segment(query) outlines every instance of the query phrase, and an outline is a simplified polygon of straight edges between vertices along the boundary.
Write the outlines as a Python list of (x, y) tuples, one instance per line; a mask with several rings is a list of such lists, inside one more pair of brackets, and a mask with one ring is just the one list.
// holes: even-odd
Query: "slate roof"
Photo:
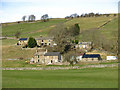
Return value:
[(56, 56), (60, 55), (60, 52), (47, 52), (47, 54), (46, 52), (44, 56)]
[(37, 40), (50, 40), (48, 39), (53, 40), (53, 37), (42, 37), (38, 38), (34, 38)]
[(100, 54), (85, 54), (81, 57), (84, 58), (100, 58)]
[(79, 44), (87, 45), (92, 43), (90, 42), (79, 42)]
[(27, 38), (20, 38), (19, 41), (23, 41), (29, 39)]
[(60, 52), (48, 52), (43, 55), (45, 56), (58, 56), (58, 60), (61, 60), (61, 56)]

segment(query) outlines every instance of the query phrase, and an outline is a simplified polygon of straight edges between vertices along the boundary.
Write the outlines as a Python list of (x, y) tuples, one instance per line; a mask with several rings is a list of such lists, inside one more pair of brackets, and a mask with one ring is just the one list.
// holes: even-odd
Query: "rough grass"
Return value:
[(118, 18), (113, 19), (110, 23), (109, 23), (100, 29), (99, 29), (101, 33), (105, 36), (106, 36), (107, 39), (112, 40), (112, 41), (117, 39), (118, 37)]
[(9, 67), (13, 68), (20, 67), (37, 67), (36, 63), (35, 65), (31, 64), (27, 64), (26, 61), (28, 60), (4, 60), (3, 58), (2, 62), (2, 66), (4, 69), (4, 67), (8, 68)]
[(50, 70), (46, 71), (42, 70), (43, 71), (29, 70), (24, 70), (20, 71), (14, 70), (11, 71), (7, 70), (3, 70), (2, 75), (2, 87), (5, 88), (117, 88), (118, 86), (118, 72), (117, 68), (88, 68), (90, 69), (73, 70)]
[(14, 39), (3, 39), (2, 42), (3, 47), (5, 45), (7, 45), (8, 46), (17, 44), (18, 40)]
[[(46, 30), (46, 28), (51, 28), (50, 26), (52, 26), (65, 21), (65, 19), (50, 19), (49, 22), (42, 22), (28, 23), (24, 23), (14, 24), (6, 26), (3, 26), (2, 29), (2, 35), (4, 36), (9, 35), (7, 36), (11, 35), (10, 36), (15, 34), (17, 31), (21, 32), (21, 37), (33, 36), (31, 35), (31, 31), (33, 34), (40, 30), (42, 30), (44, 33), (44, 28)], [(41, 35), (39, 34), (44, 35), (43, 33), (39, 33), (38, 37), (39, 36)], [(30, 31), (30, 35), (28, 35), (29, 33)], [(46, 32), (45, 36), (47, 34)], [(50, 29), (47, 29), (48, 30)]]
[(20, 46), (5, 46), (7, 47), (3, 47), (2, 50), (2, 58), (5, 59), (14, 59), (22, 57), (22, 58), (26, 59), (31, 58), (34, 54), (36, 50), (35, 49), (33, 50), (22, 50)]
[(65, 23), (65, 25), (70, 26), (76, 24), (74, 23), (78, 23), (80, 27), (80, 29), (81, 31), (90, 29), (95, 28), (97, 28), (106, 22), (113, 18), (114, 17), (88, 17), (84, 18), (76, 18), (69, 21)]

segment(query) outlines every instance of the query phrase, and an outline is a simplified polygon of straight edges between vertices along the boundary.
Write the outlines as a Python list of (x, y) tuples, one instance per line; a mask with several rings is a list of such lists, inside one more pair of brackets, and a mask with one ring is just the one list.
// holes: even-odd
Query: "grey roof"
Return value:
[(29, 39), (27, 38), (20, 38), (19, 41), (23, 41)]
[(47, 52), (47, 54), (46, 52), (44, 56), (56, 56), (60, 55), (60, 52)]
[(49, 39), (53, 40), (53, 37), (41, 37), (39, 38), (34, 38), (37, 40), (49, 40)]
[(82, 45), (91, 44), (91, 42), (90, 42), (79, 42), (79, 44), (84, 44)]
[(61, 60), (61, 56), (60, 52), (48, 52), (43, 55), (45, 56), (58, 56), (58, 60)]

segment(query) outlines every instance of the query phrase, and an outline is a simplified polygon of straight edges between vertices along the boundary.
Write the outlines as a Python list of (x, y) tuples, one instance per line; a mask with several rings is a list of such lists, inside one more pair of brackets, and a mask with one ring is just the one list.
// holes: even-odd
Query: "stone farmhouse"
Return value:
[(92, 43), (90, 42), (79, 42), (78, 44), (74, 44), (72, 45), (72, 49), (78, 49), (87, 50), (91, 49), (91, 47)]
[(47, 52), (47, 50), (45, 51), (39, 52), (41, 51), (36, 50), (36, 52), (33, 57), (30, 61), (31, 65), (33, 63), (46, 64), (46, 65), (53, 64), (57, 64), (61, 62), (62, 60), (62, 58), (60, 52)]
[[(52, 46), (52, 47), (56, 45), (57, 45), (53, 40), (53, 38), (49, 37), (41, 37), (39, 38), (35, 38), (36, 41), (38, 46)], [(18, 43), (16, 44), (19, 45), (23, 45), (23, 46), (27, 45), (28, 39), (29, 38), (20, 38)]]
[(53, 40), (53, 38), (51, 37), (42, 37), (38, 38), (35, 38), (37, 42), (37, 45), (40, 46), (50, 46), (57, 45)]

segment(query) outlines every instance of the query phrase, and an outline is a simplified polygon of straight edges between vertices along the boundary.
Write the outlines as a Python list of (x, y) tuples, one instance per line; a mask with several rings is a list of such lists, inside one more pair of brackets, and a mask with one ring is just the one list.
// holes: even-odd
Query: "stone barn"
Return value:
[(83, 54), (82, 59), (82, 61), (97, 61), (101, 60), (101, 58), (100, 54)]

